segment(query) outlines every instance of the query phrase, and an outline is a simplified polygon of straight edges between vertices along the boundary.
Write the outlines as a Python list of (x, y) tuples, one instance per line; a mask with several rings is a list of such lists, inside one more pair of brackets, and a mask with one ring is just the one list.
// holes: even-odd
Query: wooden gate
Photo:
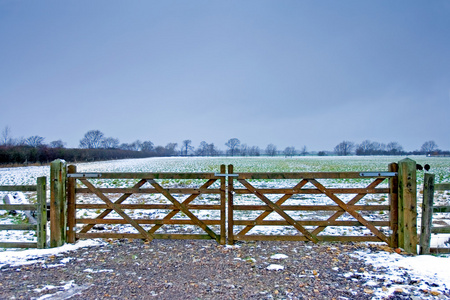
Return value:
[[(221, 244), (225, 244), (226, 220), (226, 207), (225, 194), (226, 182), (224, 177), (214, 173), (76, 173), (76, 166), (68, 166), (68, 172), (67, 191), (68, 221), (67, 241), (73, 243), (76, 239), (99, 238), (136, 238), (148, 240), (157, 239), (214, 239)], [(226, 173), (224, 164), (221, 168), (221, 173)], [(118, 184), (124, 187), (117, 188)]]
[[(381, 241), (393, 246), (397, 244), (397, 183), (398, 179), (397, 164), (390, 164), (390, 172), (325, 172), (303, 173), (240, 173), (234, 174), (233, 165), (228, 166), (228, 243), (232, 244), (236, 240), (273, 240), (322, 241)], [(365, 181), (364, 186), (354, 187), (345, 187), (347, 182), (356, 179)], [(271, 231), (270, 227), (283, 227), (273, 234), (264, 234)], [(350, 227), (350, 230), (326, 230), (337, 227)], [(367, 195), (384, 194), (377, 198), (367, 199)], [(257, 231), (260, 226), (265, 226), (265, 230)], [(351, 231), (363, 233), (354, 235)], [(365, 200), (363, 204), (357, 205)], [(281, 188), (283, 184), (287, 186)]]

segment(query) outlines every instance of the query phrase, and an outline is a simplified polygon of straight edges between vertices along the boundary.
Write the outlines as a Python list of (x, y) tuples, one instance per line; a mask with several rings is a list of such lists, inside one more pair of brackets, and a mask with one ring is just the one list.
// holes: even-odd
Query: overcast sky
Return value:
[(288, 146), (313, 150), (331, 150), (344, 139), (357, 143), (367, 139), (383, 143), (398, 142), (407, 150), (418, 150), (425, 141), (434, 140), (441, 149), (450, 150), (450, 0), (420, 1), (328, 1), (276, 0), (216, 1), (205, 0), (155, 1), (0, 1), (0, 130), (8, 126), (15, 138), (37, 135), (44, 137), (46, 143), (60, 139), (70, 147), (78, 147), (80, 140), (88, 130), (98, 129), (108, 137), (119, 138), (121, 143), (130, 143), (138, 139), (159, 145), (191, 139), (195, 148), (203, 140), (225, 150), (226, 140), (236, 137), (249, 146), (265, 147), (272, 142), (281, 150)]

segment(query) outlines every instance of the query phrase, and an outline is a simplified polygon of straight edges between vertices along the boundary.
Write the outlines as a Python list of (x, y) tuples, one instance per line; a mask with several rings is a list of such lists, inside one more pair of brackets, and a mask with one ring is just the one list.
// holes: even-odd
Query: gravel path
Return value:
[[(157, 240), (147, 243), (140, 241), (117, 240), (105, 245), (84, 248), (54, 256), (47, 257), (45, 261), (19, 267), (3, 267), (0, 271), (0, 299), (106, 299), (110, 298), (127, 299), (371, 299), (371, 289), (363, 285), (366, 279), (356, 276), (344, 277), (343, 273), (374, 272), (361, 261), (349, 254), (364, 246), (355, 244), (335, 243), (321, 243), (317, 244), (298, 242), (245, 242), (232, 247), (220, 246), (215, 241), (181, 240)], [(411, 299), (399, 295), (391, 299)]]

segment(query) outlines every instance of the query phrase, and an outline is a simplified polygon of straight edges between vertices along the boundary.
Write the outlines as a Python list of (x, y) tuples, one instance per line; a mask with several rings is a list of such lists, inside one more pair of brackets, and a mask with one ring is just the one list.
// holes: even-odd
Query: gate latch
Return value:
[(99, 178), (101, 177), (101, 173), (70, 173), (66, 175), (68, 176), (66, 177), (79, 178)]
[(392, 177), (397, 176), (398, 173), (396, 172), (361, 172), (360, 175), (362, 177)]

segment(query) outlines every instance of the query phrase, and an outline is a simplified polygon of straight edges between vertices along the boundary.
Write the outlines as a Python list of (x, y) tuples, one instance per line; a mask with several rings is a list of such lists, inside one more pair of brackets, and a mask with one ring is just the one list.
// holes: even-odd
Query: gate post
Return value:
[[(394, 248), (398, 248), (398, 214), (399, 216), (398, 209), (398, 176), (394, 176), (389, 179), (389, 191), (390, 189), (389, 195), (390, 217), (390, 228), (391, 232), (390, 243), (390, 247)], [(391, 163), (389, 166), (389, 171), (398, 173), (398, 163)]]
[(400, 160), (399, 164), (398, 181), (399, 179), (398, 198), (398, 246), (402, 248), (407, 252), (417, 254), (417, 194), (416, 171), (416, 162), (408, 158)]
[(420, 254), (430, 254), (430, 245), (432, 222), (433, 209), (434, 187), (435, 175), (430, 173), (425, 173), (424, 176), (423, 194), (422, 211), (421, 227), (420, 242)]
[(66, 213), (67, 209), (66, 196), (66, 161), (58, 159), (51, 162), (50, 171), (50, 227), (51, 231), (50, 238), (50, 247), (58, 247), (64, 244), (66, 239), (66, 234), (67, 218)]
[(46, 232), (47, 226), (47, 207), (46, 184), (46, 177), (38, 177), (37, 180), (37, 248), (42, 249), (47, 247), (47, 236)]

